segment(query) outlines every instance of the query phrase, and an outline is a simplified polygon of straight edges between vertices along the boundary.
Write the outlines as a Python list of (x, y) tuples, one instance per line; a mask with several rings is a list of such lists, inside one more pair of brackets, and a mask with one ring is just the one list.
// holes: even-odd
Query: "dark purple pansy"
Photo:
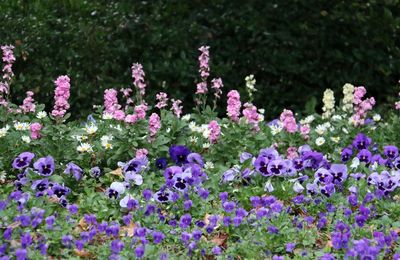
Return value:
[(25, 168), (29, 166), (32, 160), (35, 156), (33, 153), (29, 152), (24, 152), (19, 155), (13, 160), (12, 167), (15, 169), (21, 169)]
[(346, 147), (342, 150), (341, 155), (341, 160), (342, 162), (346, 162), (350, 160), (350, 159), (353, 154), (353, 152), (352, 147)]
[(357, 158), (361, 161), (359, 162), (363, 162), (367, 164), (368, 164), (372, 161), (371, 160), (372, 155), (370, 151), (366, 149), (363, 149), (357, 154)]
[(40, 179), (42, 180), (37, 180), (32, 183), (31, 188), (31, 189), (39, 192), (43, 192), (49, 187), (49, 183), (48, 179)]
[(65, 166), (67, 166), (65, 170), (64, 171), (65, 174), (70, 175), (71, 175), (71, 173), (78, 182), (81, 178), (83, 173), (82, 167), (81, 169), (79, 166), (72, 162), (70, 162)]
[(358, 133), (360, 134), (357, 134), (353, 142), (353, 146), (359, 150), (366, 149), (368, 148), (371, 143), (371, 138), (368, 137), (362, 133)]
[(307, 151), (302, 155), (303, 163), (304, 167), (308, 168), (317, 169), (320, 167), (323, 160), (323, 154), (318, 152), (312, 151)]
[(55, 168), (55, 163), (53, 157), (49, 156), (45, 157), (43, 157), (37, 160), (34, 164), (34, 169), (41, 175), (45, 176), (49, 176), (54, 172)]
[(59, 183), (54, 183), (51, 189), (52, 193), (55, 195), (59, 198), (63, 197), (61, 196), (67, 196), (65, 195), (69, 194), (70, 190), (69, 188), (63, 185), (57, 184)]
[(395, 146), (389, 145), (384, 147), (384, 154), (387, 158), (392, 159), (396, 158), (397, 157), (399, 153), (398, 152), (398, 148)]
[(155, 165), (158, 169), (165, 169), (167, 165), (167, 163), (168, 163), (166, 158), (162, 157), (157, 159), (156, 158)]
[(297, 158), (292, 161), (293, 165), (293, 167), (297, 170), (295, 171), (299, 171), (303, 170), (303, 160), (301, 158)]
[(268, 166), (269, 160), (268, 158), (263, 156), (259, 156), (254, 162), (254, 166), (257, 172), (264, 176), (270, 176), (271, 174), (268, 170)]
[(181, 165), (188, 162), (187, 159), (187, 157), (190, 153), (190, 149), (183, 145), (172, 145), (169, 150), (169, 154), (171, 158), (177, 165)]

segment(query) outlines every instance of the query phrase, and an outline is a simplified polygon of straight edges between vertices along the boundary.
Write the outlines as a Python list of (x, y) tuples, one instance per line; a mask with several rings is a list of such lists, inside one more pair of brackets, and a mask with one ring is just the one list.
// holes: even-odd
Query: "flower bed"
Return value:
[(227, 93), (227, 116), (219, 119), (214, 111), (220, 100), (224, 86), (220, 78), (209, 80), (209, 48), (202, 46), (199, 59), (201, 80), (197, 83), (196, 106), (191, 114), (182, 115), (182, 102), (161, 92), (156, 96), (157, 104), (153, 109), (145, 101), (145, 75), (141, 64), (132, 65), (133, 88), (121, 89), (125, 104), (118, 103), (118, 90), (108, 89), (104, 94), (104, 106), (95, 106), (95, 111), (85, 121), (68, 121), (69, 97), (73, 79), (63, 75), (55, 81), (55, 104), (51, 114), (46, 114), (43, 105), (36, 104), (30, 91), (21, 106), (13, 105), (8, 95), (12, 80), (12, 47), (4, 48), (5, 75), (1, 90), (0, 166), (2, 191), (0, 195), (0, 259), (40, 259), (47, 255), (51, 258), (70, 258), (74, 257), (122, 259), (147, 258), (173, 259), (177, 258), (284, 259), (296, 258), (319, 259), (360, 259), (399, 258), (400, 208), (400, 159), (398, 147), (400, 120), (394, 109), (382, 116), (372, 113), (375, 99), (366, 97), (366, 88), (346, 84), (343, 89), (344, 97), (336, 107), (333, 91), (325, 91), (323, 113), (301, 117), (285, 109), (278, 119), (266, 123), (262, 112), (250, 102), (256, 92), (254, 76), (246, 79), (249, 101), (242, 104), (240, 93), (233, 89)]

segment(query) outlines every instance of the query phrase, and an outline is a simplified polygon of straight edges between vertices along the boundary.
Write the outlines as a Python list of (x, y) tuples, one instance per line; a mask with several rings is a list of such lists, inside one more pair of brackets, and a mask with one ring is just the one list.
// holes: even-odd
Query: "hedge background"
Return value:
[[(369, 93), (375, 96), (380, 104), (388, 104), (394, 100), (398, 87), (400, 64), (399, 36), (400, 28), (400, 4), (397, 0), (355, 1), (288, 1), (234, 1), (230, 0), (210, 1), (90, 1), (73, 0), (64, 1), (13, 0), (0, 2), (1, 23), (0, 36), (1, 44), (12, 43), (17, 46), (15, 67), (16, 77), (12, 90), (14, 101), (21, 102), (27, 89), (34, 89), (36, 100), (51, 106), (54, 87), (52, 82), (58, 75), (67, 74), (71, 77), (73, 110), (75, 117), (87, 114), (93, 104), (102, 104), (103, 89), (114, 87), (119, 88), (131, 85), (130, 65), (135, 61), (143, 64), (149, 89), (147, 99), (149, 103), (154, 103), (155, 93), (164, 90), (171, 96), (183, 99), (187, 110), (192, 107), (195, 85), (198, 80), (197, 47), (207, 44), (211, 46), (211, 77), (223, 77), (225, 89), (240, 89), (245, 100), (244, 77), (250, 74), (256, 75), (258, 92), (255, 99), (255, 104), (266, 109), (266, 118), (273, 118), (285, 107), (308, 112), (320, 107), (323, 90), (328, 87), (339, 93), (345, 82), (366, 86)], [(224, 105), (219, 113), (224, 113)]]

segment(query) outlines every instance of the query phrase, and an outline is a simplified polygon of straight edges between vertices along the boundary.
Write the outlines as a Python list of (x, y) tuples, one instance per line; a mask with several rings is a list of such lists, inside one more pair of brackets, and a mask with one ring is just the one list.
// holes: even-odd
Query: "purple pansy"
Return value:
[(72, 162), (69, 162), (67, 165), (66, 169), (64, 171), (65, 174), (70, 175), (71, 175), (71, 173), (78, 182), (81, 178), (83, 173), (82, 167), (81, 169), (79, 166)]
[(49, 156), (45, 157), (43, 157), (37, 160), (34, 164), (34, 169), (41, 175), (45, 176), (49, 176), (54, 172), (55, 168), (55, 163), (53, 157)]
[(177, 165), (181, 165), (188, 162), (187, 159), (187, 157), (190, 153), (190, 149), (183, 145), (172, 145), (169, 150), (169, 154), (171, 158)]
[(12, 163), (12, 167), (15, 169), (21, 169), (25, 168), (29, 166), (32, 160), (35, 156), (33, 153), (29, 152), (23, 152), (14, 159)]

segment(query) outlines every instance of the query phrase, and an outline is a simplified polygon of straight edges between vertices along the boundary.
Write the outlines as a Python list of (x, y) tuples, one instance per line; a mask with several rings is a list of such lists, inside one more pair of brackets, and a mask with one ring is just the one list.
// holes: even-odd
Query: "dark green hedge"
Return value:
[(387, 102), (387, 97), (395, 95), (400, 69), (399, 31), (400, 21), (400, 1), (379, 0), (373, 1), (299, 1), (287, 0), (265, 1), (85, 1), (77, 0), (63, 1), (15, 0), (0, 2), (1, 23), (0, 36), (1, 44), (10, 43), (17, 45), (16, 79), (13, 86), (14, 100), (22, 101), (26, 89), (33, 89), (37, 94), (37, 99), (51, 106), (54, 87), (52, 81), (60, 74), (69, 74), (72, 80), (72, 110), (76, 115), (86, 114), (93, 104), (102, 104), (102, 90), (112, 87), (126, 87), (131, 84), (130, 69), (132, 62), (143, 63), (150, 90), (147, 100), (153, 102), (155, 93), (161, 90), (164, 80), (166, 91), (171, 95), (184, 99), (186, 108), (191, 108), (197, 77), (197, 48), (204, 43), (211, 46), (211, 64), (212, 76), (221, 76), (227, 89), (239, 88), (244, 96), (244, 76), (255, 73), (259, 92), (254, 103), (267, 110), (267, 116), (272, 117), (279, 113), (284, 106), (303, 111), (307, 102), (315, 98), (319, 101), (325, 88), (332, 88), (338, 93), (345, 82), (363, 85), (382, 103)]

